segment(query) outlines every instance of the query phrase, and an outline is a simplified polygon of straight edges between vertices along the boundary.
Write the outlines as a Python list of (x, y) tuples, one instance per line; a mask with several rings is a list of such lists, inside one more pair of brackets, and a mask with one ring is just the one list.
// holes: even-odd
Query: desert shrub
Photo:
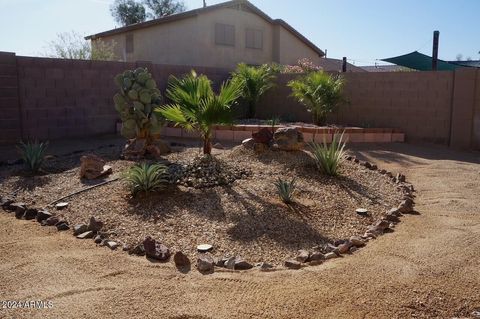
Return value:
[(308, 111), (312, 113), (313, 121), (316, 125), (324, 125), (328, 114), (333, 112), (344, 100), (342, 94), (344, 83), (343, 77), (336, 75), (330, 75), (321, 71), (316, 71), (307, 74), (289, 82), (288, 85), (292, 90), (292, 96), (296, 98), (301, 104), (305, 105)]
[(152, 135), (159, 134), (162, 124), (160, 120), (153, 111), (154, 109), (162, 104), (162, 98), (155, 81), (146, 68), (139, 68), (133, 71), (129, 70), (115, 77), (115, 82), (120, 91), (114, 97), (115, 108), (118, 112), (123, 123), (121, 133), (125, 138), (130, 139), (137, 138), (150, 140)]
[(311, 60), (307, 58), (299, 59), (296, 65), (282, 65), (280, 68), (280, 73), (288, 74), (297, 73), (307, 73), (312, 72), (321, 71), (324, 69), (323, 68), (319, 66), (314, 64)]
[(25, 164), (30, 171), (36, 174), (40, 169), (44, 160), (46, 150), (48, 146), (48, 142), (41, 142), (35, 141), (33, 142), (29, 142), (25, 143), (21, 141), (18, 147), (17, 147)]
[(242, 91), (242, 96), (248, 104), (248, 117), (252, 118), (256, 116), (256, 106), (261, 96), (271, 88), (273, 87), (275, 78), (275, 69), (268, 65), (264, 65), (257, 67), (251, 66), (241, 63), (232, 74), (232, 81), (239, 82), (241, 83)]
[(345, 150), (346, 143), (344, 140), (344, 133), (340, 134), (335, 133), (331, 144), (329, 144), (324, 140), (322, 144), (313, 143), (311, 144), (313, 156), (317, 167), (322, 173), (332, 176), (338, 175), (339, 168), (343, 160), (345, 154)]
[(167, 119), (188, 130), (193, 130), (197, 131), (201, 134), (204, 146), (203, 149), (204, 154), (211, 154), (212, 145), (211, 147), (212, 132), (213, 124), (231, 123), (231, 107), (241, 95), (241, 87), (239, 82), (233, 81), (228, 81), (222, 84), (219, 94), (215, 94), (212, 88), (211, 81), (204, 75), (199, 76), (193, 71), (183, 78), (170, 77), (166, 95), (171, 102), (171, 104), (160, 107), (154, 111)]
[(289, 204), (293, 202), (293, 197), (295, 192), (296, 186), (296, 179), (294, 178), (290, 181), (282, 180), (280, 177), (275, 184), (279, 196), (284, 203)]
[(167, 181), (166, 177), (167, 175), (166, 171), (167, 169), (165, 165), (157, 164), (151, 164), (143, 163), (141, 164), (137, 164), (131, 167), (125, 174), (126, 179), (130, 185), (131, 191), (133, 195), (143, 192), (147, 194), (164, 188)]

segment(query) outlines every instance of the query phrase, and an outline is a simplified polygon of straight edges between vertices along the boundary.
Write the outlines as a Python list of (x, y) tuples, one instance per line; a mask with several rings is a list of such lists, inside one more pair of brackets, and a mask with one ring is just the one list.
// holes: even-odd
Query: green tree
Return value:
[(147, 17), (145, 8), (142, 4), (137, 2), (133, 0), (115, 0), (115, 1), (110, 8), (112, 15), (117, 22), (124, 26), (127, 26), (133, 24), (139, 23), (145, 21)]
[(275, 72), (273, 68), (267, 65), (263, 65), (258, 67), (249, 66), (243, 63), (238, 65), (232, 75), (235, 82), (239, 82), (242, 88), (242, 96), (248, 104), (248, 117), (252, 118), (256, 116), (256, 107), (259, 100), (262, 95), (271, 88), (273, 87), (275, 78)]
[(228, 81), (222, 84), (221, 88), (218, 94), (214, 93), (209, 79), (203, 75), (199, 76), (193, 71), (182, 79), (171, 76), (166, 93), (166, 95), (172, 103), (158, 108), (155, 111), (165, 118), (188, 130), (195, 130), (199, 132), (203, 140), (203, 152), (208, 155), (211, 154), (212, 145), (211, 147), (212, 129), (213, 125), (231, 122), (231, 107), (241, 95), (241, 87), (239, 83), (234, 81)]
[(343, 77), (330, 75), (321, 71), (309, 73), (297, 79), (291, 81), (287, 84), (292, 90), (292, 95), (301, 103), (307, 107), (308, 111), (312, 113), (313, 117), (313, 122), (317, 125), (324, 125), (328, 114), (333, 112), (344, 100), (342, 93), (344, 82)]
[(184, 12), (186, 9), (185, 5), (183, 1), (167, 0), (144, 0), (144, 5), (151, 11), (148, 13), (148, 17), (154, 19), (159, 18), (177, 13)]
[(47, 52), (44, 54), (49, 57), (68, 59), (93, 60), (115, 60), (115, 56), (114, 52), (115, 42), (109, 42), (111, 43), (104, 42), (99, 39), (91, 44), (82, 37), (84, 36), (74, 31), (57, 34), (57, 39), (49, 42)]

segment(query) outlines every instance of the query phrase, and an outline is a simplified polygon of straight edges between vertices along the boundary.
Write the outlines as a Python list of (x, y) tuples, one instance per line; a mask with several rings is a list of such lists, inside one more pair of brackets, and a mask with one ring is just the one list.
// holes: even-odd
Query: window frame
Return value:
[[(263, 50), (264, 43), (263, 38), (263, 30), (254, 28), (246, 28), (245, 33), (245, 47), (249, 49), (262, 50)], [(250, 46), (249, 39), (249, 33), (251, 33), (252, 39), (252, 43)], [(259, 35), (259, 46), (256, 46), (257, 35)]]
[[(236, 41), (236, 32), (235, 25), (233, 25), (222, 23), (215, 23), (214, 32), (214, 40), (216, 45), (235, 47)], [(232, 41), (228, 41), (228, 31), (231, 31)], [(218, 29), (221, 28), (223, 29)]]

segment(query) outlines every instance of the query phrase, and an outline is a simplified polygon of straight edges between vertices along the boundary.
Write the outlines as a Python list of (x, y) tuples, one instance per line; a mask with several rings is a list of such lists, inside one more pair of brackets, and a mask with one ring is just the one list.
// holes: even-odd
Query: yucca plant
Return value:
[(191, 73), (183, 78), (179, 79), (173, 76), (170, 78), (166, 94), (172, 103), (156, 109), (155, 112), (159, 114), (167, 119), (188, 130), (196, 130), (201, 134), (204, 143), (203, 150), (204, 154), (211, 154), (212, 145), (211, 144), (213, 124), (231, 123), (231, 107), (241, 95), (241, 87), (240, 83), (233, 81), (228, 81), (222, 84), (221, 88), (218, 94), (213, 93), (211, 82), (206, 76), (202, 75), (198, 76), (193, 70)]
[(301, 103), (307, 107), (308, 111), (312, 113), (314, 125), (324, 125), (328, 114), (333, 112), (344, 100), (342, 93), (344, 82), (343, 77), (335, 75), (330, 75), (321, 71), (316, 71), (289, 82), (288, 85), (292, 90), (292, 96), (294, 97)]
[(139, 192), (143, 192), (147, 194), (164, 188), (167, 182), (166, 177), (166, 171), (167, 169), (165, 165), (157, 164), (150, 164), (144, 163), (142, 164), (137, 164), (131, 167), (125, 174), (126, 179), (130, 185), (131, 191), (134, 196)]
[(275, 185), (277, 188), (277, 192), (282, 201), (287, 204), (291, 204), (293, 201), (293, 197), (295, 192), (296, 186), (296, 179), (294, 178), (290, 181), (283, 180), (279, 177)]
[(250, 66), (243, 63), (237, 65), (236, 69), (232, 74), (233, 81), (241, 83), (242, 89), (242, 96), (248, 104), (248, 117), (253, 119), (256, 115), (256, 106), (261, 96), (268, 90), (273, 87), (275, 78), (275, 69), (267, 65), (263, 65), (258, 67)]
[(28, 141), (30, 142), (25, 143), (22, 141), (17, 148), (18, 148), (20, 154), (25, 164), (30, 171), (36, 174), (40, 169), (44, 160), (46, 150), (48, 146), (48, 142)]
[(328, 144), (324, 138), (323, 144), (311, 143), (312, 151), (317, 168), (323, 173), (332, 176), (338, 175), (339, 168), (344, 159), (346, 143), (344, 140), (344, 133), (340, 134), (335, 133), (333, 137), (332, 143)]

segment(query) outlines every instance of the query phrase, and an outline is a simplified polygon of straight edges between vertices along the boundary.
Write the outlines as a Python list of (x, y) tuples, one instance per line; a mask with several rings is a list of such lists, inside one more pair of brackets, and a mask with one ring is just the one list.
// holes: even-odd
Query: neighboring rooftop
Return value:
[(86, 40), (93, 40), (104, 37), (150, 27), (162, 24), (189, 18), (214, 10), (239, 6), (259, 16), (268, 22), (274, 25), (280, 25), (289, 31), (314, 51), (321, 57), (325, 56), (324, 52), (309, 40), (282, 19), (273, 19), (261, 10), (247, 0), (233, 0), (217, 4), (179, 13), (144, 22), (134, 24), (110, 30), (85, 37)]

